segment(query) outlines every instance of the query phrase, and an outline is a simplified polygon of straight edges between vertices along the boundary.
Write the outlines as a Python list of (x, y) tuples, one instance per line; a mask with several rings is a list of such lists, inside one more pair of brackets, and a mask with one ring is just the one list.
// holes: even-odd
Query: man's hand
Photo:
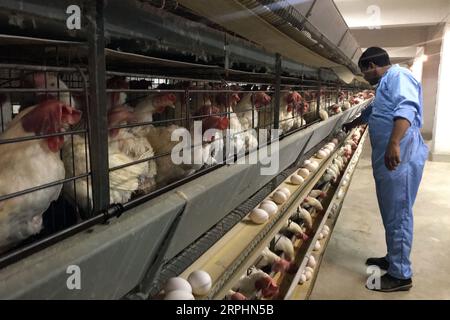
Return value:
[(401, 161), (400, 142), (405, 135), (410, 125), (409, 121), (407, 119), (399, 117), (394, 120), (394, 125), (388, 145), (385, 154), (385, 165), (388, 170), (392, 171), (396, 169), (400, 165)]
[(391, 141), (388, 145), (387, 149), (385, 153), (385, 165), (388, 170), (393, 171), (397, 169), (401, 162), (401, 159), (400, 144), (396, 142)]

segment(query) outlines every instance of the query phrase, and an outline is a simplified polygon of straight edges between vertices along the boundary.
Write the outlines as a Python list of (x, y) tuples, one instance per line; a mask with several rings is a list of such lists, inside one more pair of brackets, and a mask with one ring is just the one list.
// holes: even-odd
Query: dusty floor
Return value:
[(367, 278), (365, 262), (367, 257), (378, 256), (383, 256), (386, 251), (384, 239), (384, 231), (376, 200), (375, 187), (372, 174), (370, 158), (370, 143), (367, 142), (342, 210), (328, 247), (312, 294), (310, 299), (450, 299), (450, 163), (427, 162), (426, 167), (414, 210), (415, 224), (412, 257), (414, 277), (413, 281), (414, 287), (410, 292), (394, 293), (375, 293), (368, 290), (364, 287)]

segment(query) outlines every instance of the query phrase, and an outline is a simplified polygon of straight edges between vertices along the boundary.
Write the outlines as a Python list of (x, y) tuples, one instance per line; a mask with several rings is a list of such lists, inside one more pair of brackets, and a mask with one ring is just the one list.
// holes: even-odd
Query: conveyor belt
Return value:
[[(264, 225), (255, 225), (242, 221), (238, 224), (223, 237), (210, 249), (180, 275), (186, 278), (193, 270), (207, 270), (213, 279), (213, 287), (205, 299), (222, 299), (227, 293), (258, 257), (260, 253), (269, 243), (295, 211), (314, 187), (334, 157), (331, 154), (330, 157), (324, 160), (314, 159), (320, 163), (320, 167), (315, 174), (310, 176), (301, 187), (284, 182), (280, 187), (286, 187), (291, 190), (292, 195), (288, 202), (279, 207), (279, 213), (267, 223)], [(256, 202), (252, 207), (247, 208), (247, 213), (256, 206)]]
[[(301, 275), (306, 266), (307, 260), (303, 261), (284, 298), (286, 300), (303, 300), (308, 299), (312, 291), (319, 272), (320, 265), (331, 237), (335, 225), (339, 216), (349, 186), (355, 172), (356, 167), (360, 159), (360, 157), (368, 132), (366, 131), (361, 138), (357, 149), (354, 153), (351, 160), (343, 174), (339, 184), (336, 188), (336, 192), (331, 200), (326, 212), (323, 217), (318, 228), (320, 231), (326, 224), (330, 229), (330, 235), (321, 241), (321, 247), (320, 251), (314, 252), (314, 256), (317, 263), (313, 277), (310, 281), (302, 285), (298, 284)], [(319, 232), (317, 232), (306, 252), (305, 257), (313, 254), (313, 248), (315, 243), (318, 239)], [(349, 177), (348, 183), (344, 186), (343, 182), (345, 176)], [(345, 192), (342, 195), (341, 191)]]

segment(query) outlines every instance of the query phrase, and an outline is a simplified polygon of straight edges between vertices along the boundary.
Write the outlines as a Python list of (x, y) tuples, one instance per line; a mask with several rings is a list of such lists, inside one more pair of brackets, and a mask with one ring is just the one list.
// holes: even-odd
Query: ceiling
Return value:
[(385, 48), (390, 55), (394, 63), (410, 62), (420, 52), (420, 48), (433, 41), (433, 32), (437, 25), (450, 21), (450, 0), (394, 0), (333, 0), (343, 16), (353, 35), (363, 49), (372, 46), (377, 46)]

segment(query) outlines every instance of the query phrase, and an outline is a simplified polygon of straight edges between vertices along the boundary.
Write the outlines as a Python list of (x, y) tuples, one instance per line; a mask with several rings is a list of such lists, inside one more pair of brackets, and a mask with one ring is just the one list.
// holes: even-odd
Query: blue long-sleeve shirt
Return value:
[(373, 159), (374, 165), (384, 166), (384, 154), (394, 126), (395, 119), (399, 118), (403, 118), (409, 121), (411, 125), (401, 143), (402, 154), (404, 160), (409, 160), (410, 151), (413, 146), (408, 144), (415, 143), (423, 144), (423, 141), (420, 136), (420, 129), (423, 124), (422, 89), (420, 84), (409, 70), (401, 67), (397, 65), (393, 65), (380, 80), (373, 103), (362, 112), (362, 117), (364, 121), (369, 123), (370, 134), (373, 150)]

